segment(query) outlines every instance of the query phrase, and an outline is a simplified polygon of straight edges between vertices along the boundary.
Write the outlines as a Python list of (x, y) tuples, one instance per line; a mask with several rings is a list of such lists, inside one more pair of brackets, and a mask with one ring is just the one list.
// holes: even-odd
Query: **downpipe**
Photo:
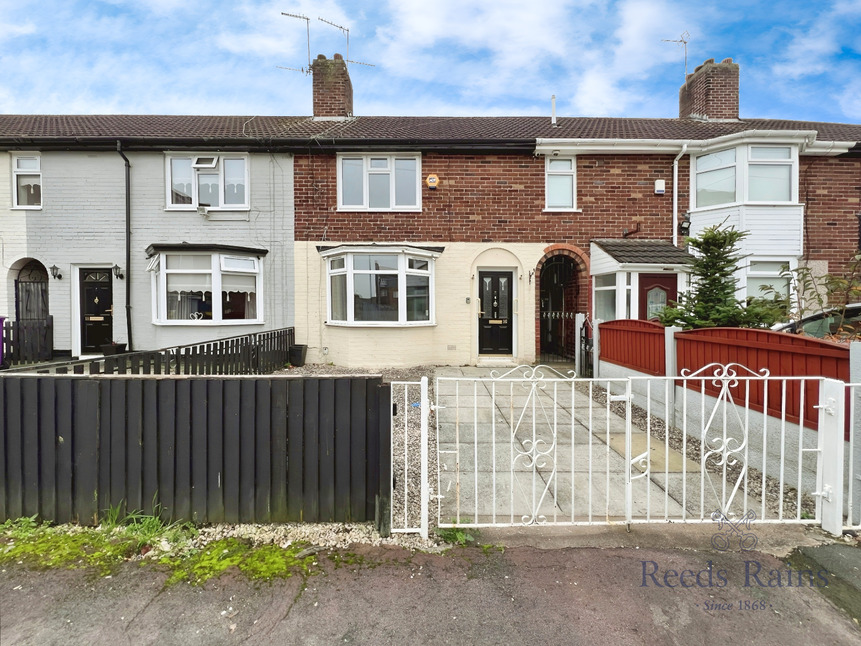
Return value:
[(117, 140), (117, 151), (124, 161), (125, 169), (125, 242), (125, 307), (127, 334), (127, 349), (130, 353), (133, 349), (132, 325), (131, 314), (131, 209), (130, 186), (130, 161), (124, 153), (122, 149), (122, 144), (120, 140)]

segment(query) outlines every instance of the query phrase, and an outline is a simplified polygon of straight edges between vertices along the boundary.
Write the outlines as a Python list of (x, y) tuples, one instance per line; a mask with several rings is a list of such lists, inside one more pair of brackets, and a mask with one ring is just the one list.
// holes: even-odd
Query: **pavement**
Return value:
[[(166, 574), (129, 562), (108, 577), (84, 570), (39, 571), (15, 566), (0, 571), (0, 645), (101, 644), (119, 645), (322, 644), (722, 644), (755, 642), (759, 644), (859, 644), (861, 548), (834, 541), (811, 527), (770, 525), (758, 528), (758, 551), (715, 551), (709, 541), (714, 525), (634, 525), (630, 534), (623, 526), (579, 527), (482, 531), (478, 540), (495, 547), (455, 548), (444, 554), (430, 554), (389, 547), (353, 546), (348, 565), (321, 551), (316, 575), (253, 583), (234, 571), (196, 587), (186, 583), (165, 586)], [(854, 617), (823, 594), (836, 585), (854, 590)], [(787, 556), (797, 545), (808, 560), (787, 565)]]

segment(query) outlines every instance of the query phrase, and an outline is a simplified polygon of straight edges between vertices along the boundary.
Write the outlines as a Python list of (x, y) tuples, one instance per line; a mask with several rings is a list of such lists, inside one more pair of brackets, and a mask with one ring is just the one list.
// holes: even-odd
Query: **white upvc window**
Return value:
[(13, 183), (13, 208), (22, 209), (42, 209), (42, 189), (41, 160), (39, 154), (26, 153), (12, 155)]
[(434, 262), (436, 254), (418, 249), (376, 249), (346, 251), (332, 250), (324, 254), (328, 279), (328, 323), (335, 325), (378, 326), (420, 326), (433, 325), (435, 321), (434, 304)]
[(747, 198), (748, 202), (773, 203), (782, 203), (797, 202), (797, 198), (794, 193), (797, 183), (793, 181), (796, 174), (797, 159), (794, 154), (795, 148), (788, 146), (767, 146), (753, 145), (749, 147), (748, 167)]
[(736, 202), (736, 148), (732, 148), (725, 150), (697, 157), (695, 162), (696, 176), (696, 207), (698, 208), (732, 203)]
[(338, 154), (337, 163), (338, 209), (342, 210), (387, 211), (417, 211), (421, 209), (421, 158), (419, 154)]
[(745, 282), (747, 298), (771, 298), (774, 293), (764, 288), (771, 288), (779, 295), (785, 298), (790, 298), (790, 277), (789, 270), (797, 268), (797, 258), (760, 258), (749, 260), (746, 270), (746, 278)]
[(705, 208), (740, 203), (761, 204), (798, 204), (798, 154), (796, 145), (780, 145), (754, 144), (734, 147), (698, 156), (694, 159), (692, 174), (695, 187), (694, 208)]
[(166, 204), (168, 210), (190, 210), (202, 207), (208, 210), (247, 210), (249, 206), (249, 181), (248, 156), (241, 154), (168, 154), (166, 158)]
[(262, 276), (259, 258), (239, 253), (164, 251), (156, 254), (150, 259), (147, 269), (153, 274), (154, 312), (154, 323), (168, 325), (213, 325), (262, 323)]
[(569, 211), (576, 210), (576, 157), (545, 157), (545, 211)]

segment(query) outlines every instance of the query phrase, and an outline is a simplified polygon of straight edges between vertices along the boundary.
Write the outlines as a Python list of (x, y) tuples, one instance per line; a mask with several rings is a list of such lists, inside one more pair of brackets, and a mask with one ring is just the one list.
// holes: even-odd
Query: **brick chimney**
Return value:
[(679, 89), (679, 118), (691, 117), (712, 120), (739, 120), (739, 67), (730, 57), (717, 64), (710, 58), (695, 69), (693, 73), (687, 75), (685, 84)]
[(312, 63), (311, 68), (313, 76), (313, 117), (318, 118), (345, 118), (353, 116), (353, 90), (346, 63), (341, 54), (336, 53), (331, 61), (321, 54)]

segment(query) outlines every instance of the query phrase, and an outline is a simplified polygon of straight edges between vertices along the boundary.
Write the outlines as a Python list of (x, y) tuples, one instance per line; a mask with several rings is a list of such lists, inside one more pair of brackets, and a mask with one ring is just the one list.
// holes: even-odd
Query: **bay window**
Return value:
[(328, 320), (330, 324), (349, 325), (430, 325), (434, 323), (433, 298), (433, 269), (436, 253), (421, 249), (400, 248), (396, 249), (356, 249), (348, 251), (341, 249), (330, 250), (324, 253), (328, 278)]
[[(260, 258), (240, 248), (223, 248), (223, 253), (212, 247), (208, 250), (198, 245), (187, 245), (193, 249), (180, 249), (178, 245), (169, 245), (162, 249), (152, 245), (148, 251), (151, 259), (147, 268), (152, 274), (154, 322), (165, 324), (186, 324), (262, 323), (262, 292)], [(266, 254), (265, 250), (249, 250), (258, 253)]]
[(695, 186), (694, 208), (703, 208), (740, 203), (765, 204), (797, 204), (797, 148), (789, 145), (744, 145), (698, 156), (694, 159), (692, 175)]

